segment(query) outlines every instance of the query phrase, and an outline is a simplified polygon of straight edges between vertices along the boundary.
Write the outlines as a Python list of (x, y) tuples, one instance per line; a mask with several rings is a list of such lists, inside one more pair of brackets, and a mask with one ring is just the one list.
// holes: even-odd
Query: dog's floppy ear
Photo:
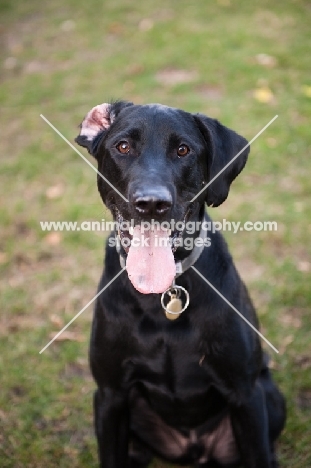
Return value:
[(87, 148), (88, 152), (95, 157), (95, 155), (99, 140), (103, 133), (108, 130), (120, 111), (125, 107), (133, 105), (132, 103), (124, 101), (118, 101), (112, 104), (104, 103), (93, 107), (88, 113), (80, 125), (80, 133), (75, 140), (80, 146)]
[[(201, 114), (195, 114), (194, 117), (199, 128), (205, 139), (208, 149), (208, 154), (206, 155), (208, 172), (208, 178), (207, 183), (212, 182), (206, 189), (206, 201), (207, 205), (217, 207), (225, 201), (229, 192), (230, 186), (233, 181), (243, 169), (247, 159), (249, 151), (249, 146), (243, 150), (248, 143), (246, 139), (221, 124), (216, 120), (205, 116)], [(232, 162), (223, 172), (219, 173), (232, 159)], [(237, 158), (234, 157), (241, 152)]]

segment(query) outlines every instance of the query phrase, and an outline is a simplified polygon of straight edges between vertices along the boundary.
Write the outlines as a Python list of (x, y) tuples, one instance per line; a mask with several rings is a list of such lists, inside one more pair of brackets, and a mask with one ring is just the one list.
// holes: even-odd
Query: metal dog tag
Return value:
[[(172, 286), (163, 293), (161, 297), (161, 304), (164, 310), (167, 319), (174, 320), (178, 318), (184, 310), (188, 307), (189, 303), (189, 294), (187, 290), (182, 287), (177, 285), (173, 282)], [(167, 294), (170, 298), (170, 299), (166, 305), (164, 301)], [(185, 306), (182, 301), (180, 298), (182, 292), (185, 299)]]
[(166, 317), (170, 320), (174, 320), (178, 318), (181, 312), (183, 307), (182, 305), (182, 301), (174, 295), (172, 295), (170, 300), (166, 306), (165, 313)]

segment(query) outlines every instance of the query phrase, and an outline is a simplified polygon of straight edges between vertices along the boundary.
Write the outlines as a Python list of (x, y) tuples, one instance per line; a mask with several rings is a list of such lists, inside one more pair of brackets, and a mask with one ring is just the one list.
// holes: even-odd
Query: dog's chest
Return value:
[(143, 353), (129, 361), (127, 367), (127, 380), (126, 385), (130, 388), (137, 387), (157, 413), (164, 415), (166, 420), (179, 425), (189, 421), (196, 426), (202, 423), (206, 418), (214, 415), (223, 409), (225, 403), (222, 397), (213, 384), (213, 379), (205, 365), (205, 356), (198, 351), (197, 346), (192, 348), (191, 344), (180, 342), (170, 343), (163, 340), (146, 345)]
[(237, 455), (230, 422), (227, 416), (227, 405), (225, 399), (212, 384), (212, 380), (202, 367), (202, 363), (188, 360), (182, 366), (182, 360), (185, 356), (181, 354), (181, 360), (171, 359), (160, 364), (154, 361), (155, 367), (146, 368), (146, 364), (137, 366), (133, 374), (134, 379), (129, 404), (131, 415), (131, 426), (134, 433), (144, 440), (159, 453), (166, 457), (185, 458), (188, 462), (193, 461), (207, 462), (212, 457), (224, 463), (236, 461)]
[(134, 433), (144, 440), (159, 453), (168, 458), (175, 457), (191, 461), (207, 462), (212, 457), (224, 463), (236, 461), (237, 457), (235, 444), (229, 420), (226, 416), (227, 404), (224, 398), (218, 390), (205, 362), (207, 358), (189, 343), (168, 343), (164, 341), (160, 344), (146, 347), (144, 357), (133, 359), (131, 375), (129, 382), (131, 389), (130, 394), (131, 426)]

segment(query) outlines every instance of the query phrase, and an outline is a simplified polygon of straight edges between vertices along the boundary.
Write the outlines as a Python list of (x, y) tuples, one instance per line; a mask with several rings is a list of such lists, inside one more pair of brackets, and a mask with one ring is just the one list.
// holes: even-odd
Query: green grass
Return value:
[[(90, 232), (62, 233), (55, 240), (40, 230), (39, 220), (94, 220), (108, 217), (97, 192), (95, 174), (48, 126), (38, 115), (43, 114), (72, 142), (81, 119), (92, 106), (118, 97), (138, 103), (157, 102), (211, 115), (250, 139), (275, 115), (280, 116), (252, 146), (251, 156), (244, 171), (234, 184), (228, 201), (212, 213), (213, 219), (237, 221), (278, 221), (278, 232), (225, 233), (230, 248), (257, 307), (264, 334), (280, 351), (279, 356), (271, 352), (275, 377), (286, 397), (288, 405), (288, 422), (279, 444), (281, 468), (307, 468), (311, 466), (311, 357), (310, 278), (311, 268), (310, 147), (311, 84), (310, 67), (310, 6), (307, 1), (259, 2), (221, 0), (217, 2), (164, 0), (139, 2), (110, 0), (79, 3), (72, 1), (30, 2), (1, 0), (0, 7), (3, 40), (0, 97), (1, 117), (0, 223), (0, 293), (1, 297), (0, 342), (1, 393), (0, 398), (0, 460), (4, 468), (97, 467), (96, 445), (92, 425), (92, 394), (94, 387), (87, 364), (88, 340), (92, 312), (89, 308), (69, 329), (72, 340), (54, 343), (40, 356), (39, 351), (62, 325), (68, 322), (94, 295), (102, 266), (103, 234)], [(259, 102), (254, 96), (255, 90), (269, 88), (273, 98), (268, 102)], [(258, 53), (274, 57), (270, 66), (259, 64)], [(58, 196), (50, 198), (46, 189), (60, 185)], [(179, 82), (180, 71), (189, 73), (189, 81)], [(156, 461), (154, 467), (165, 467), (163, 463)]]

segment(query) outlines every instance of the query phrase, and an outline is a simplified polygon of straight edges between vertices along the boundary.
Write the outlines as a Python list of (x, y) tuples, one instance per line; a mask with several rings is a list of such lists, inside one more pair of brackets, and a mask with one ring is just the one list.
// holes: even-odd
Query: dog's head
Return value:
[[(111, 104), (102, 104), (92, 108), (81, 124), (81, 131), (75, 142), (87, 148), (98, 162), (98, 170), (105, 178), (98, 176), (98, 186), (102, 199), (115, 216), (120, 213), (123, 219), (134, 220), (135, 226), (143, 221), (168, 221), (172, 220), (181, 221), (191, 215), (196, 220), (205, 200), (208, 206), (219, 206), (227, 197), (231, 183), (244, 167), (249, 150), (246, 139), (222, 125), (218, 121), (200, 114), (193, 114), (157, 104), (137, 105), (124, 101)], [(169, 236), (160, 230), (158, 235)], [(127, 203), (120, 193), (129, 201)]]

